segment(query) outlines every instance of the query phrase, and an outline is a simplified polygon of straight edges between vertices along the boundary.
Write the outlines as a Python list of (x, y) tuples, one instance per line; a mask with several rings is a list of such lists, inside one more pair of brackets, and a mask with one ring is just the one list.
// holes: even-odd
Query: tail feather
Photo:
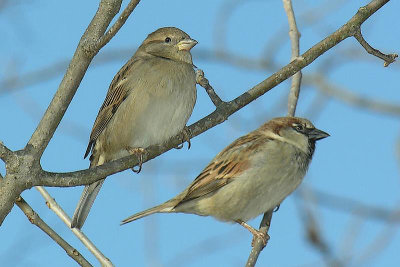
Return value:
[(120, 225), (122, 225), (136, 220), (147, 216), (156, 213), (167, 213), (174, 212), (173, 210), (175, 205), (174, 205), (171, 200), (160, 205), (154, 207), (135, 214), (123, 220)]
[(103, 183), (104, 183), (104, 179), (91, 184), (86, 186), (85, 186), (84, 190), (79, 201), (73, 216), (71, 224), (71, 228), (76, 228), (81, 229), (86, 219), (95, 200), (97, 195), (99, 192)]

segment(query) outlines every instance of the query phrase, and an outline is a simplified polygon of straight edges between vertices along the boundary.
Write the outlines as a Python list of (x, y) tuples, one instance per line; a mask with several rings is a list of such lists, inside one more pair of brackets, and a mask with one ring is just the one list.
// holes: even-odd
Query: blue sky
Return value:
[[(317, 127), (330, 133), (330, 137), (319, 142), (309, 171), (301, 187), (284, 201), (279, 211), (273, 216), (269, 242), (259, 258), (258, 266), (320, 266), (323, 262), (321, 255), (306, 239), (303, 220), (304, 206), (311, 206), (324, 239), (329, 245), (332, 256), (348, 260), (349, 265), (376, 266), (396, 266), (400, 261), (398, 224), (391, 225), (381, 220), (356, 215), (358, 211), (343, 212), (343, 204), (334, 210), (326, 204), (319, 204), (312, 189), (356, 200), (365, 204), (393, 211), (399, 208), (399, 115), (356, 107), (336, 97), (328, 98), (321, 95), (318, 86), (304, 81), (296, 115), (309, 117)], [(121, 30), (96, 57), (41, 160), (44, 170), (63, 172), (85, 169), (89, 163), (83, 157), (92, 125), (112, 78), (149, 33), (160, 27), (173, 26), (181, 28), (200, 43), (192, 50), (195, 65), (203, 70), (218, 94), (225, 100), (231, 100), (267, 77), (290, 60), (286, 18), (281, 1), (211, 1), (193, 2), (174, 0), (170, 1), (142, 1)], [(286, 115), (286, 97), (290, 83), (286, 81), (235, 114), (224, 123), (193, 139), (191, 149), (173, 150), (145, 164), (139, 176), (128, 170), (108, 178), (82, 230), (116, 266), (243, 266), (250, 251), (251, 235), (239, 225), (223, 223), (210, 218), (184, 214), (169, 214), (155, 215), (124, 226), (118, 225), (121, 220), (134, 213), (165, 201), (183, 190), (218, 152), (237, 138), (256, 128), (271, 117)], [(9, 77), (18, 77), (53, 65), (71, 58), (82, 34), (98, 6), (92, 1), (21, 1), (0, 10), (0, 84)], [(324, 54), (302, 72), (304, 76), (320, 74), (335, 86), (369, 99), (399, 105), (399, 62), (383, 68), (383, 62), (366, 53), (355, 39), (348, 39)], [(45, 80), (5, 94), (0, 86), (0, 140), (12, 150), (22, 149), (26, 144), (60, 83), (66, 67), (62, 65), (59, 72), (48, 80), (41, 73), (34, 77)], [(28, 221), (18, 207), (14, 207), (0, 229), (0, 256), (4, 266), (65, 266), (76, 266), (61, 248)], [(303, 52), (344, 24), (366, 1), (325, 1), (317, 4), (304, 0), (294, 4), (302, 37), (300, 47)], [(396, 23), (400, 2), (391, 1), (368, 20), (362, 27), (364, 36), (370, 44), (386, 53), (400, 53), (400, 28)], [(97, 267), (97, 261), (46, 206), (43, 199), (34, 188), (21, 194), (42, 218)], [(256, 60), (266, 60), (275, 67), (264, 69), (232, 65), (210, 54), (207, 58), (203, 54), (221, 48), (235, 55)], [(83, 187), (71, 188), (47, 188), (58, 203), (72, 216)], [(198, 100), (189, 124), (209, 114), (214, 108), (203, 88), (198, 87)], [(272, 43), (276, 43), (284, 37), (270, 58)], [(379, 237), (384, 246), (370, 246)], [(255, 227), (260, 223), (260, 217), (249, 222)], [(225, 29), (226, 38), (221, 38), (220, 28)], [(4, 174), (4, 164), (0, 162), (0, 172)], [(110, 59), (101, 61), (104, 56), (112, 54)]]

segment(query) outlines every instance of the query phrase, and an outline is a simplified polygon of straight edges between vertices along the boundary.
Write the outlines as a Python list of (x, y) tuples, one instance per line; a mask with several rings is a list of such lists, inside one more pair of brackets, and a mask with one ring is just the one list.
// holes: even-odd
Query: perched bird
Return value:
[[(190, 145), (190, 140), (185, 129), (186, 124), (193, 110), (196, 100), (196, 78), (190, 50), (198, 43), (182, 30), (171, 26), (159, 29), (148, 35), (131, 59), (122, 67), (112, 80), (107, 94), (94, 123), (85, 157), (92, 151), (90, 158), (90, 168), (94, 167), (131, 154), (143, 155), (145, 148), (151, 145), (161, 144), (167, 141), (172, 137), (182, 132)], [(81, 228), (104, 181), (101, 180), (85, 187), (73, 217), (71, 227)], [(142, 165), (140, 161), (139, 172)]]
[(298, 187), (306, 173), (314, 152), (316, 141), (328, 137), (328, 133), (315, 128), (308, 119), (293, 117), (281, 117), (272, 119), (256, 130), (236, 140), (217, 155), (192, 183), (181, 193), (172, 199), (160, 205), (133, 215), (123, 220), (121, 225), (155, 213), (190, 213), (205, 216), (212, 216), (221, 221), (236, 222), (248, 229), (255, 236), (264, 236), (245, 222), (276, 207), (291, 193)]

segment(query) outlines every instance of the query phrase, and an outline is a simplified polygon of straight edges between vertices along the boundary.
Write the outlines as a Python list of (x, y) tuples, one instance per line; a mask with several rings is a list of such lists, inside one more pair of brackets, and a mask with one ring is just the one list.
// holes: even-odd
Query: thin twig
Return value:
[(210, 98), (215, 106), (216, 107), (217, 107), (223, 103), (224, 103), (220, 98), (215, 92), (213, 88), (209, 83), (208, 79), (205, 78), (203, 70), (199, 69), (197, 69), (196, 74), (196, 80), (197, 84), (198, 84), (205, 89)]
[[(299, 42), (300, 34), (298, 30), (294, 13), (291, 0), (283, 0), (283, 4), (285, 12), (288, 18), (289, 30), (289, 35), (291, 43), (291, 61), (292, 61), (299, 57)], [(291, 85), (288, 101), (288, 116), (294, 116), (295, 114), (297, 104), (299, 96), (300, 91), (300, 87), (302, 76), (301, 70), (293, 75)]]
[[(250, 254), (248, 258), (248, 260), (245, 266), (247, 267), (251, 267), (255, 266), (256, 263), (260, 253), (264, 247), (265, 247), (262, 239), (257, 237), (255, 240), (254, 245)], [(271, 211), (266, 212), (263, 217), (261, 222), (260, 225), (259, 231), (263, 233), (267, 236), (267, 239), (269, 239), (268, 232), (270, 227), (273, 211), (274, 210), (269, 210)]]
[(366, 218), (354, 216), (352, 216), (347, 224), (348, 226), (343, 231), (343, 236), (340, 241), (341, 244), (336, 245), (338, 248), (336, 254), (338, 258), (342, 259), (342, 263), (346, 266), (353, 265), (352, 261), (355, 255), (356, 246), (358, 239), (362, 237), (362, 229), (364, 224), (368, 222)]
[[(195, 265), (196, 261), (201, 262), (202, 258), (198, 255), (205, 255), (209, 256), (213, 254), (220, 254), (224, 250), (232, 248), (225, 244), (238, 244), (241, 239), (242, 239), (240, 235), (238, 235), (236, 230), (231, 230), (233, 231), (218, 234), (207, 238), (203, 240), (199, 240), (195, 243), (182, 249), (182, 251), (173, 256), (173, 258), (169, 260), (162, 266), (175, 266), (173, 267)], [(226, 261), (225, 263), (228, 267), (229, 264)]]
[(57, 203), (51, 196), (44, 187), (39, 186), (35, 187), (44, 198), (48, 207), (63, 221), (78, 238), (88, 249), (99, 261), (102, 266), (112, 267), (113, 265), (109, 259), (102, 254), (100, 250), (98, 250), (96, 246), (88, 239), (80, 229), (74, 228), (70, 228), (71, 223), (71, 219)]
[(327, 266), (336, 266), (340, 265), (338, 260), (335, 259), (329, 244), (326, 240), (323, 235), (317, 218), (319, 218), (318, 214), (316, 214), (316, 210), (314, 209), (312, 204), (316, 204), (318, 203), (314, 198), (313, 191), (306, 187), (302, 187), (295, 195), (299, 197), (303, 201), (296, 201), (298, 208), (298, 212), (300, 216), (306, 235), (307, 239), (310, 243), (321, 255)]
[(81, 266), (92, 266), (78, 251), (69, 244), (51, 228), (43, 221), (40, 217), (22, 197), (19, 197), (16, 201), (17, 206), (22, 210), (27, 217), (30, 222), (38, 227), (65, 250), (65, 252)]
[(320, 191), (314, 188), (311, 191), (316, 202), (320, 205), (329, 208), (356, 215), (356, 216), (367, 217), (367, 218), (385, 222), (386, 223), (399, 224), (400, 222), (400, 209), (398, 208), (394, 210), (387, 209), (380, 207), (366, 204), (356, 200), (342, 196), (339, 196)]
[(322, 75), (318, 74), (313, 74), (304, 78), (304, 84), (310, 84), (314, 85), (317, 90), (326, 95), (335, 99), (337, 99), (352, 106), (367, 109), (376, 112), (385, 113), (393, 116), (400, 117), (400, 105), (394, 102), (392, 103), (381, 100), (368, 97), (352, 92), (346, 89), (334, 84)]
[(105, 45), (110, 41), (124, 24), (130, 15), (136, 7), (140, 1), (141, 0), (131, 0), (117, 20), (113, 25), (101, 38), (98, 43), (98, 49), (102, 48)]
[(398, 56), (397, 54), (384, 54), (378, 50), (370, 46), (365, 40), (362, 35), (360, 27), (359, 29), (358, 27), (354, 35), (354, 36), (356, 39), (364, 48), (368, 53), (373, 55), (383, 60), (384, 60), (384, 67), (386, 67), (393, 63)]
[(393, 241), (397, 235), (399, 229), (398, 225), (388, 224), (380, 231), (367, 247), (362, 250), (359, 254), (358, 258), (354, 262), (354, 266), (364, 266), (368, 265), (371, 261), (373, 257), (380, 256), (383, 249), (389, 245), (389, 243)]

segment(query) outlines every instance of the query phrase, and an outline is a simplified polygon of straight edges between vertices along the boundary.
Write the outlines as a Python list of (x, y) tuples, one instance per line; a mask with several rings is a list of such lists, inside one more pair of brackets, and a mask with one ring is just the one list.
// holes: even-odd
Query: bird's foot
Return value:
[(143, 159), (143, 155), (147, 153), (145, 149), (140, 147), (136, 148), (128, 147), (125, 149), (132, 155), (136, 155), (138, 158), (139, 162), (137, 166), (138, 166), (138, 169), (135, 169), (135, 166), (132, 167), (131, 170), (136, 173), (140, 173), (141, 169), (142, 169)]
[(245, 222), (240, 220), (235, 221), (252, 233), (253, 237), (251, 245), (252, 245), (253, 248), (256, 243), (257, 239), (260, 239), (263, 243), (263, 247), (265, 247), (267, 243), (270, 238), (269, 235), (258, 230), (249, 225)]
[(180, 149), (183, 148), (184, 144), (184, 142), (187, 142), (188, 144), (188, 149), (190, 149), (191, 145), (190, 139), (191, 137), (191, 133), (188, 127), (186, 126), (185, 126), (181, 133), (182, 137), (182, 143), (176, 147), (176, 149)]

